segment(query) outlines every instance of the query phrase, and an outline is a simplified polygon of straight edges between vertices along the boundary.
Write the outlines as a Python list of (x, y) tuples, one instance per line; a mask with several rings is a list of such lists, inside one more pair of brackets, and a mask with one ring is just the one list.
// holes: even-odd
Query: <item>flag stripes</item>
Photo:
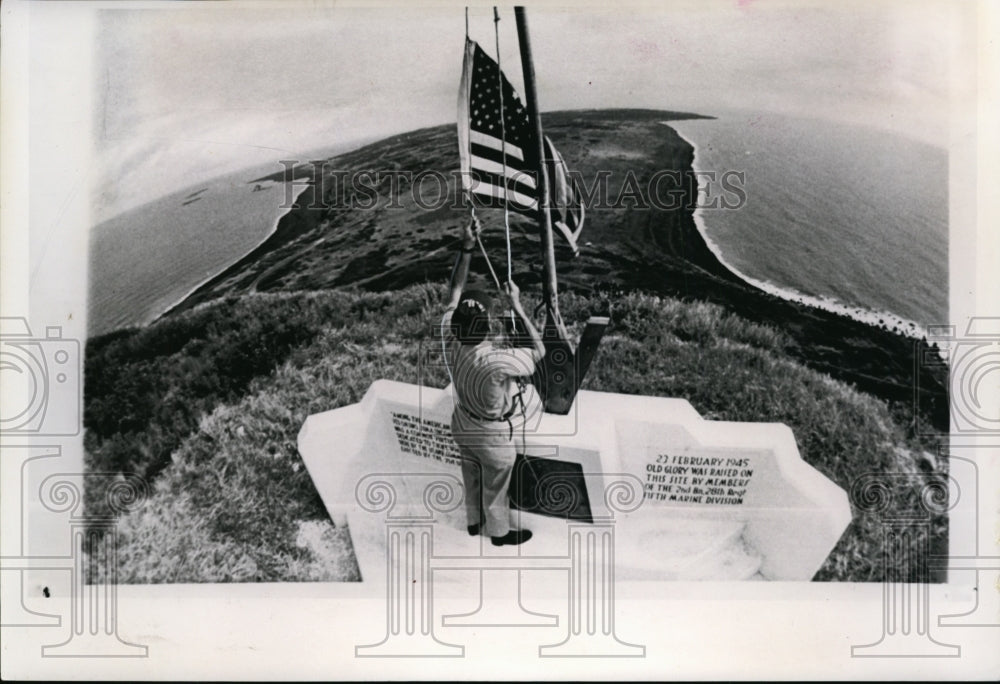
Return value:
[[(489, 136), (472, 129), (469, 134), (472, 152), (476, 153), (477, 148), (482, 153), (488, 156), (492, 154), (498, 158), (503, 147), (500, 139)], [(522, 149), (509, 143), (506, 146), (507, 155), (519, 161), (523, 161)]]
[[(531, 212), (537, 209), (537, 183), (533, 164), (529, 163), (526, 152), (530, 143), (527, 112), (517, 94), (497, 65), (474, 41), (467, 41), (459, 103), (459, 123), (460, 153), (462, 165), (463, 188), (489, 206), (503, 206), (503, 201), (508, 200), (508, 208), (516, 211)], [(503, 109), (501, 113), (501, 86)]]
[[(533, 138), (534, 132), (524, 105), (493, 59), (488, 56), (476, 42), (467, 39), (458, 102), (458, 130), (462, 185), (478, 206), (508, 209), (533, 216), (537, 214), (539, 206), (539, 183)], [(576, 240), (582, 229), (584, 212), (575, 185), (570, 178), (565, 163), (546, 136), (544, 165), (548, 176), (551, 200), (549, 208), (554, 227), (577, 253)]]

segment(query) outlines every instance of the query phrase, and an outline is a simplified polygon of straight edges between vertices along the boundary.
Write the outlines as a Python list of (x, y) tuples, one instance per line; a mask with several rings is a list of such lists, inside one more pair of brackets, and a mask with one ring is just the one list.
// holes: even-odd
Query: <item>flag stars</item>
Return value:
[(474, 76), (470, 91), (470, 126), (477, 130), (499, 138), (502, 132), (508, 144), (517, 145), (524, 138), (527, 124), (530, 120), (518, 93), (504, 77), (496, 64), (477, 45), (474, 57), (473, 68)]

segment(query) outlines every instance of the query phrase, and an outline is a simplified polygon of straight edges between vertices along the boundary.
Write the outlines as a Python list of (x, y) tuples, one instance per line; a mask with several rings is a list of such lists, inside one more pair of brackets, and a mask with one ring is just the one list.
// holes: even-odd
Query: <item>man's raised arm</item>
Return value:
[(520, 294), (519, 289), (515, 283), (509, 281), (506, 285), (505, 289), (510, 298), (511, 308), (520, 318), (531, 340), (536, 356), (536, 361), (544, 357), (546, 349), (538, 331), (530, 319), (524, 311), (520, 301)]
[(456, 309), (468, 277), (471, 256), (475, 249), (477, 236), (482, 229), (477, 217), (473, 216), (463, 230), (462, 249), (453, 269), (450, 287), (451, 288), (449, 301), (445, 310)]

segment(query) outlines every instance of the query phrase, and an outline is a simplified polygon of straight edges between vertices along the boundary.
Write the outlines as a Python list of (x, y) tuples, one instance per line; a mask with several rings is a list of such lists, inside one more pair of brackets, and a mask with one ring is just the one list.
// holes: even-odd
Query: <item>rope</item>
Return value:
[(467, 5), (465, 8), (465, 33), (466, 41), (468, 41), (469, 35), (469, 9)]
[[(501, 58), (499, 42), (499, 23), (500, 19), (497, 6), (494, 6), (495, 45), (497, 58), (500, 117), (502, 148), (501, 157), (503, 165), (503, 180), (504, 188), (507, 189), (506, 141), (504, 96), (503, 89), (503, 75), (501, 65)], [(507, 282), (512, 282), (512, 257), (508, 201), (503, 202), (507, 265)], [(516, 329), (516, 321), (513, 311), (510, 311), (511, 329)], [(498, 289), (501, 289), (498, 282)]]
[[(504, 188), (507, 188), (506, 142), (505, 127), (505, 114), (503, 92), (503, 79), (499, 41), (499, 23), (500, 19), (497, 7), (494, 6), (495, 43), (496, 49), (498, 72), (498, 81), (500, 116), (502, 148), (501, 156), (503, 164), (503, 180)], [(509, 219), (508, 201), (503, 202), (506, 241), (507, 261), (507, 282), (512, 281), (512, 262)]]
[(503, 289), (498, 278), (483, 244), (481, 238), (477, 235), (477, 242), (483, 255), (495, 284), (499, 292), (502, 293)]

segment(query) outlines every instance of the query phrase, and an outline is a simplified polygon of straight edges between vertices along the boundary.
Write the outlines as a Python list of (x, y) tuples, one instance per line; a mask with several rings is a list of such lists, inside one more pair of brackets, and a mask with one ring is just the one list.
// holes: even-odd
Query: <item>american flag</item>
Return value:
[[(505, 203), (510, 210), (534, 216), (538, 209), (538, 197), (532, 123), (522, 102), (496, 63), (473, 41), (467, 39), (459, 97), (458, 132), (463, 188), (475, 198), (479, 206), (503, 207)], [(551, 199), (559, 206), (550, 207), (554, 225), (576, 252), (576, 239), (582, 227), (583, 211), (573, 184), (567, 175), (564, 161), (546, 137), (546, 160)], [(503, 116), (501, 127), (501, 103)]]

